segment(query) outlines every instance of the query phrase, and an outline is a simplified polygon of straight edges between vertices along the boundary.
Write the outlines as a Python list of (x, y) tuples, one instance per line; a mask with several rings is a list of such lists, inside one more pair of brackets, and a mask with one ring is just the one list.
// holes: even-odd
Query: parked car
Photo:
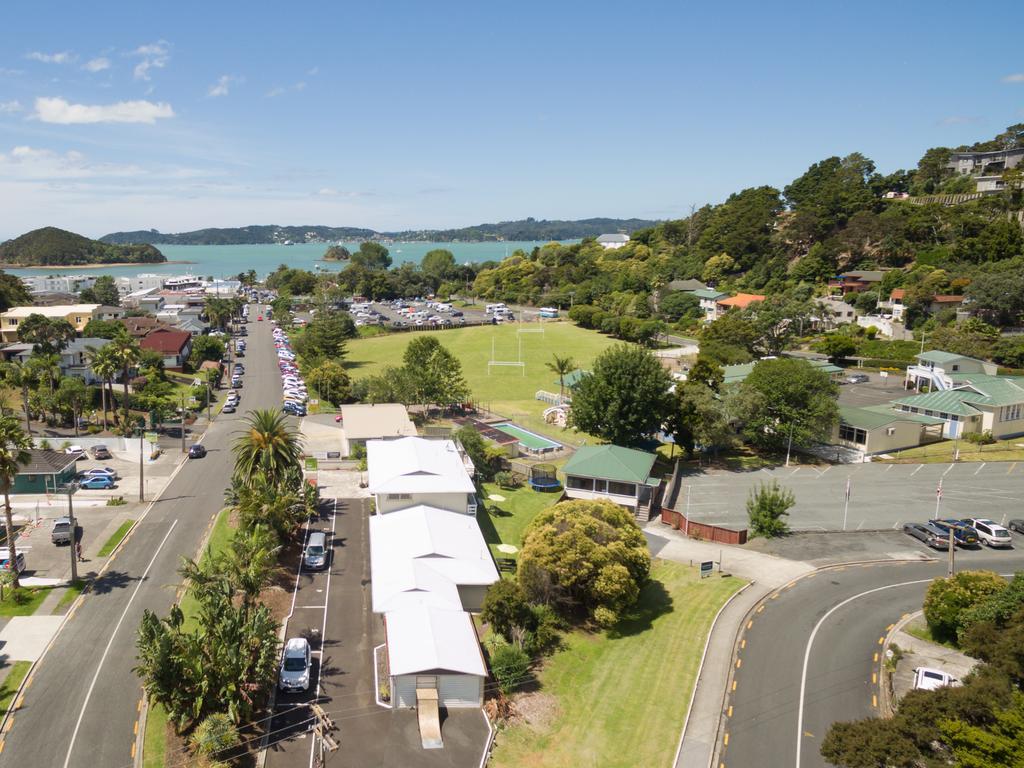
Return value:
[(97, 460), (108, 460), (112, 458), (112, 456), (107, 446), (103, 445), (94, 445), (90, 451), (93, 458)]
[(57, 545), (64, 544), (71, 544), (73, 540), (73, 532), (70, 518), (66, 517), (55, 518), (51, 533), (51, 539), (52, 543)]
[(324, 568), (327, 563), (326, 534), (319, 531), (313, 531), (309, 536), (303, 556), (303, 564), (308, 569), (315, 570)]
[(942, 530), (935, 526), (929, 523), (911, 523), (904, 524), (903, 531), (907, 534), (936, 549), (945, 549), (948, 545), (948, 540)]
[(959, 680), (948, 673), (938, 669), (925, 667), (919, 667), (914, 669), (914, 678), (913, 689), (918, 690), (935, 690), (944, 687), (951, 686), (955, 686), (959, 684)]
[(1024, 534), (1024, 519), (1019, 518), (1015, 519), (1009, 519), (1007, 526), (1009, 529), (1018, 533)]
[(305, 638), (291, 638), (286, 642), (282, 659), (279, 678), (279, 688), (283, 691), (307, 691), (310, 683), (311, 655), (309, 643)]
[(989, 547), (1008, 548), (1013, 547), (1012, 537), (1008, 529), (1000, 525), (989, 519), (982, 519), (977, 518), (966, 521), (976, 530), (979, 539), (982, 544)]
[(948, 537), (950, 529), (953, 529), (954, 543), (957, 546), (978, 546), (978, 537), (976, 531), (971, 527), (958, 520), (931, 520), (930, 523), (942, 531), (943, 535), (947, 537), (947, 546), (948, 544)]
[(191, 459), (204, 458), (207, 454), (207, 450), (205, 446), (197, 443), (189, 447), (188, 456)]
[(102, 490), (114, 488), (114, 481), (112, 478), (104, 476), (92, 476), (81, 481), (80, 488), (85, 489)]
[(236, 404), (232, 402), (226, 402), (222, 409), (222, 413), (228, 414), (232, 414), (236, 412)]
[(844, 382), (851, 384), (855, 384), (868, 382), (870, 379), (868, 375), (864, 374), (852, 374), (845, 377)]
[(91, 468), (80, 473), (79, 474), (79, 478), (86, 479), (93, 477), (106, 477), (112, 480), (119, 480), (117, 471), (115, 469), (103, 467)]
[[(26, 560), (23, 552), (18, 552), (16, 556), (16, 562), (17, 572), (22, 574), (26, 569)], [(0, 558), (0, 571), (11, 571), (9, 554), (5, 553)]]
[(82, 446), (78, 445), (70, 445), (65, 450), (65, 454), (70, 455), (77, 454), (76, 460), (81, 460), (85, 458), (87, 454), (85, 450)]

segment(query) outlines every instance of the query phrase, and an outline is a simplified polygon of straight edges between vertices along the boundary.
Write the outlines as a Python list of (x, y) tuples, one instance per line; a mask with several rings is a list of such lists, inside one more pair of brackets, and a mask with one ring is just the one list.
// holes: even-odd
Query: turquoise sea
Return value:
[[(253, 269), (262, 277), (277, 269), (280, 264), (311, 270), (336, 271), (344, 268), (345, 263), (320, 261), (328, 246), (322, 243), (311, 244), (277, 245), (224, 245), (212, 246), (156, 245), (172, 264), (145, 264), (115, 267), (95, 267), (68, 269), (11, 269), (7, 271), (18, 276), (72, 274), (127, 276), (144, 273), (175, 275), (190, 274), (223, 278)], [(529, 251), (544, 242), (483, 242), (461, 243), (398, 242), (387, 245), (395, 266), (405, 262), (419, 263), (427, 252), (437, 247), (452, 251), (458, 263), (466, 263), (499, 260), (519, 249)], [(343, 243), (350, 251), (358, 250), (359, 242)]]

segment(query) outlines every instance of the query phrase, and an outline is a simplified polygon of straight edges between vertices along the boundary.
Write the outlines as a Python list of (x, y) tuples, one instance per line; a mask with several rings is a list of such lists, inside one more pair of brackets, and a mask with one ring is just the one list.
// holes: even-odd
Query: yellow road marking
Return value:
[(23, 706), (24, 698), (24, 692), (18, 698), (14, 706), (15, 710), (19, 709)]
[(132, 760), (134, 760), (136, 752), (136, 742), (133, 742), (131, 746), (131, 756)]
[(733, 710), (733, 706), (731, 704), (728, 708), (727, 713), (727, 717), (732, 717)]
[(138, 703), (137, 704), (137, 712), (141, 712), (142, 705), (143, 703), (143, 699), (140, 699)]
[(740, 668), (742, 663), (742, 659), (737, 658), (735, 667), (738, 669)]
[(877, 695), (873, 694), (872, 697), (872, 706), (873, 708), (877, 708)]
[(5, 740), (0, 740), (0, 752), (1, 754), (3, 750), (5, 745)]
[(804, 736), (813, 738), (814, 736), (814, 734), (812, 732), (804, 730)]
[(136, 720), (133, 726), (133, 734), (136, 735), (138, 734), (138, 720)]
[(759, 605), (756, 612), (759, 613), (763, 612), (764, 608), (764, 605), (762, 604), (760, 605)]
[(896, 624), (891, 624), (886, 627), (887, 631), (891, 631), (895, 625)]
[(884, 643), (884, 636), (882, 637), (880, 637), (878, 643), (879, 645), (883, 645)]
[(749, 620), (746, 627), (748, 630), (751, 629), (753, 622), (752, 618), (751, 620)]
[(873, 671), (872, 676), (872, 685), (877, 684), (877, 673)]
[(780, 593), (778, 592), (776, 592), (770, 596), (770, 600), (771, 598), (773, 600), (778, 598)]
[(737, 681), (734, 679), (732, 683), (731, 690), (734, 691), (736, 690), (737, 686)]
[(730, 734), (726, 733), (723, 738), (723, 742), (725, 746), (727, 746), (729, 741), (729, 735)]
[(741, 640), (741, 649), (745, 649), (746, 643), (746, 639), (742, 639), (744, 640)]
[(879, 659), (879, 655), (876, 651), (873, 656), (873, 660), (876, 664), (877, 663)]

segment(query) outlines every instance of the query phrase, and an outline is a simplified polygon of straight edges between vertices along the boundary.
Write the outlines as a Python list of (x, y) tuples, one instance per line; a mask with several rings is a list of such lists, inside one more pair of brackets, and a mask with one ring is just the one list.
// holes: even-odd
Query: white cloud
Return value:
[(166, 41), (161, 40), (157, 42), (139, 46), (127, 55), (143, 58), (134, 68), (133, 75), (135, 79), (147, 81), (151, 79), (150, 70), (163, 68), (168, 64), (170, 47)]
[(306, 74), (309, 76), (316, 76), (319, 72), (319, 66), (315, 66), (307, 70)]
[(268, 98), (273, 98), (282, 95), (286, 92), (285, 88), (278, 86), (269, 90), (264, 96)]
[(12, 101), (0, 102), (0, 114), (7, 114), (19, 112), (23, 110), (23, 108), (19, 101), (13, 99)]
[(92, 73), (96, 73), (111, 68), (111, 63), (109, 59), (105, 57), (98, 57), (88, 61), (82, 68)]
[(230, 91), (230, 87), (234, 84), (244, 82), (243, 78), (230, 75), (221, 75), (215, 83), (208, 88), (207, 95), (212, 98), (220, 97), (228, 95)]
[(124, 101), (106, 105), (73, 104), (61, 98), (51, 98), (41, 97), (36, 99), (34, 117), (45, 123), (67, 124), (118, 123), (154, 123), (157, 119), (174, 117), (174, 113), (171, 105), (163, 102), (156, 103), (144, 100)]
[(7, 153), (0, 153), (0, 175), (9, 180), (57, 180), (82, 179), (100, 177), (129, 177), (140, 176), (143, 172), (139, 166), (89, 162), (80, 152), (70, 151), (62, 154), (48, 149), (35, 148), (23, 145), (14, 147)]
[(1002, 77), (1002, 82), (1007, 83), (1024, 83), (1024, 73), (1016, 73), (1005, 76), (1003, 79)]
[(303, 91), (307, 87), (307, 83), (303, 81), (299, 81), (292, 86), (294, 90), (299, 91)]
[(317, 193), (317, 195), (322, 196), (337, 196), (341, 193), (336, 189), (330, 188), (321, 188)]
[(45, 63), (64, 64), (74, 61), (77, 57), (72, 52), (66, 51), (51, 53), (47, 53), (35, 51), (26, 54), (26, 58), (32, 60)]

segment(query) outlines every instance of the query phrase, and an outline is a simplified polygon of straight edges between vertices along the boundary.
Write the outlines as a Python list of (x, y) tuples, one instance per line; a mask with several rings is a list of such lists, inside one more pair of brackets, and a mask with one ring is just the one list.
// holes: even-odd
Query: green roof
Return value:
[(715, 300), (730, 295), (727, 293), (712, 289), (700, 289), (690, 292), (694, 295), (701, 299)]
[(840, 405), (839, 410), (841, 421), (850, 426), (868, 430), (879, 428), (895, 422), (906, 421), (929, 425), (944, 424), (944, 419), (905, 412), (894, 411), (891, 407), (886, 405), (865, 407), (857, 407)]
[(654, 454), (613, 445), (601, 445), (580, 447), (563, 467), (563, 472), (567, 475), (611, 480), (620, 482), (646, 484), (650, 481), (651, 470), (656, 459)]
[[(738, 383), (744, 380), (752, 371), (754, 367), (760, 360), (749, 363), (729, 365), (723, 366), (724, 376), (723, 383), (728, 384)], [(818, 359), (796, 358), (785, 358), (804, 360), (816, 369), (826, 372), (830, 375), (843, 372), (843, 369), (825, 360)]]
[[(572, 388), (579, 384), (583, 377), (590, 373), (580, 369), (576, 369), (564, 375), (564, 385), (569, 388)], [(560, 385), (559, 381), (556, 379), (554, 383)]]
[(966, 356), (938, 350), (932, 350), (916, 355), (919, 360), (939, 364), (943, 364), (963, 359), (975, 360)]
[(953, 378), (956, 384), (968, 384), (971, 388), (986, 396), (985, 404), (999, 406), (1024, 403), (1024, 378), (1020, 378), (982, 374), (954, 374)]
[(898, 405), (904, 405), (921, 409), (963, 416), (974, 416), (981, 412), (971, 403), (986, 403), (988, 398), (973, 391), (961, 389), (951, 389), (906, 397), (895, 400), (894, 403)]

